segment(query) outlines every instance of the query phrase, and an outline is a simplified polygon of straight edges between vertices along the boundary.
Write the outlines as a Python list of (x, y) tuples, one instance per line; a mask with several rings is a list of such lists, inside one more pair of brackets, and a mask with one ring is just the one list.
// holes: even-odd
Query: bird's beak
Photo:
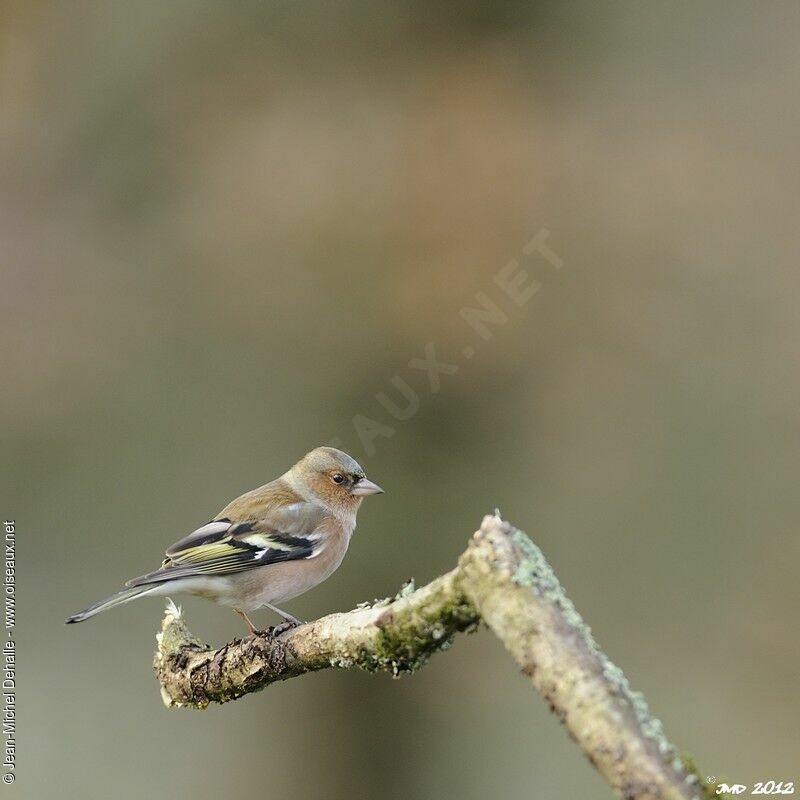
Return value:
[(366, 478), (362, 478), (354, 485), (351, 491), (351, 494), (358, 497), (371, 495), (381, 493), (384, 491), (381, 487)]

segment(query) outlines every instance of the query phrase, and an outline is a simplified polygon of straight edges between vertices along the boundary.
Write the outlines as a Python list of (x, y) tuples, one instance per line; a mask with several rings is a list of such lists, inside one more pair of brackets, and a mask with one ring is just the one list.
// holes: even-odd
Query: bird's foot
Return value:
[(281, 635), (281, 634), (302, 624), (300, 620), (294, 619), (290, 620), (287, 620), (269, 629), (269, 634), (271, 638), (274, 638)]
[(257, 635), (258, 632), (253, 624), (245, 612), (237, 608), (232, 609), (240, 616), (247, 626), (251, 635)]

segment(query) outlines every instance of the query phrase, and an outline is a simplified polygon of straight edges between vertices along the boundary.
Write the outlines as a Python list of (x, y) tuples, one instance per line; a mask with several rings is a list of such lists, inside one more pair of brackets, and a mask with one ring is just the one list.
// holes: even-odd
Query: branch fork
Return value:
[(231, 701), (280, 681), (327, 668), (358, 668), (371, 672), (387, 672), (396, 677), (420, 669), (434, 653), (448, 648), (457, 634), (475, 630), (482, 622), (495, 634), (598, 771), (620, 797), (641, 800), (700, 800), (715, 788), (703, 786), (694, 770), (664, 736), (660, 722), (651, 715), (642, 696), (631, 690), (622, 671), (604, 656), (538, 547), (523, 533), (495, 514), (486, 516), (454, 569), (418, 589), (409, 581), (395, 597), (363, 605), (352, 611), (330, 615), (273, 636), (267, 630), (214, 649), (193, 637), (176, 605), (169, 603), (158, 637), (154, 664), (165, 706), (202, 709), (211, 704)]

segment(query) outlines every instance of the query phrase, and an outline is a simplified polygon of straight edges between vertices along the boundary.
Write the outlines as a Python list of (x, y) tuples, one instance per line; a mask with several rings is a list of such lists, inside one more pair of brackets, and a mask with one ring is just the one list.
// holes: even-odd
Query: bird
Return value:
[(359, 508), (365, 496), (383, 493), (381, 487), (369, 480), (356, 460), (337, 448), (325, 446), (313, 449), (280, 477), (233, 500), (208, 522), (167, 548), (161, 568), (129, 580), (122, 590), (67, 618), (67, 624), (82, 622), (102, 612), (141, 597), (184, 593), (202, 597), (233, 608), (254, 635), (258, 632), (246, 612), (266, 607), (281, 617), (284, 622), (271, 629), (273, 636), (300, 624), (300, 620), (275, 605), (293, 599), (323, 582), (341, 565), (354, 530)]

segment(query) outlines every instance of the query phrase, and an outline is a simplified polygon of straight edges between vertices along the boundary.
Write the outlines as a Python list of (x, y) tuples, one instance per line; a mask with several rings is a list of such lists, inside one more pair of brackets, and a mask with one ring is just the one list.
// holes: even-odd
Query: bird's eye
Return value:
[(334, 483), (338, 484), (342, 484), (343, 483), (345, 479), (343, 475), (339, 473), (334, 473), (331, 477)]

